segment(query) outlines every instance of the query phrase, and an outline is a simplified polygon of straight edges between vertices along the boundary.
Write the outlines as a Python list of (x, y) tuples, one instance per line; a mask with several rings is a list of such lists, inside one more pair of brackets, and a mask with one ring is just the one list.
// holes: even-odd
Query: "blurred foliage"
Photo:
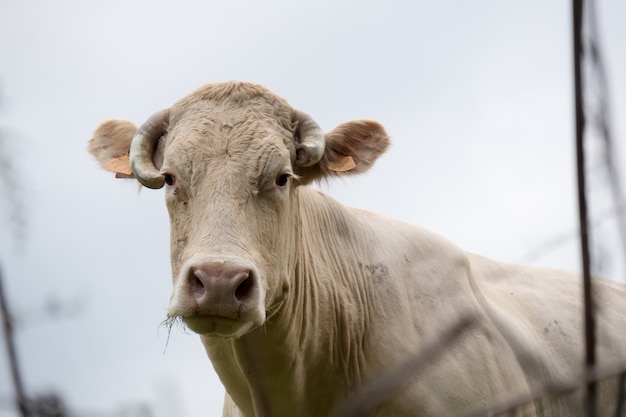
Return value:
[(11, 148), (10, 134), (4, 127), (0, 126), (0, 194), (3, 196), (0, 199), (0, 204), (6, 213), (3, 213), (2, 223), (8, 220), (13, 230), (15, 237), (20, 241), (25, 231), (25, 222), (23, 202), (21, 198), (20, 187), (18, 179), (19, 175)]
[(69, 417), (70, 415), (61, 397), (55, 394), (48, 394), (36, 398), (30, 401), (27, 407), (31, 417)]
[[(81, 417), (85, 415), (95, 415), (91, 413), (71, 413), (62, 397), (58, 394), (52, 393), (36, 396), (31, 396), (24, 392), (22, 385), (18, 357), (14, 342), (15, 336), (13, 331), (15, 318), (9, 310), (2, 287), (2, 277), (0, 273), (0, 304), (2, 308), (1, 321), (4, 325), (4, 340), (12, 353), (7, 358), (13, 370), (12, 375), (16, 399), (9, 401), (0, 401), (1, 406), (13, 404), (17, 413), (24, 417)], [(19, 182), (20, 176), (15, 148), (16, 143), (15, 136), (0, 123), (0, 196), (0, 230), (6, 230), (5, 224), (9, 225), (13, 232), (13, 238), (18, 242), (24, 241), (25, 223), (25, 212), (22, 198), (24, 194)], [(65, 315), (75, 315), (80, 309), (80, 303), (75, 300), (70, 305), (53, 298), (45, 307), (47, 312), (46, 317), (58, 318)], [(125, 417), (152, 417), (154, 413), (148, 404), (121, 407), (118, 411), (109, 413), (97, 413), (98, 416)], [(10, 240), (11, 236), (5, 232), (4, 237)], [(0, 91), (0, 106), (2, 103), (2, 96)]]

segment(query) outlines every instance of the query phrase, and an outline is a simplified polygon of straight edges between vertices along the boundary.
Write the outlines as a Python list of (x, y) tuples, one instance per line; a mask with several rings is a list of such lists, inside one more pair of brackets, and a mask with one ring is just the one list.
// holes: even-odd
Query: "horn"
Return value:
[(166, 133), (167, 128), (169, 121), (169, 108), (160, 111), (151, 116), (137, 131), (132, 140), (130, 150), (130, 161), (132, 170), (134, 175), (141, 184), (149, 188), (158, 189), (164, 187), (164, 178), (160, 172), (155, 166), (153, 160), (153, 154), (157, 143), (161, 136)]
[(295, 164), (304, 167), (308, 167), (313, 165), (320, 161), (324, 153), (325, 147), (325, 136), (323, 131), (315, 121), (307, 114), (295, 109), (295, 114), (298, 124), (296, 138), (296, 157)]

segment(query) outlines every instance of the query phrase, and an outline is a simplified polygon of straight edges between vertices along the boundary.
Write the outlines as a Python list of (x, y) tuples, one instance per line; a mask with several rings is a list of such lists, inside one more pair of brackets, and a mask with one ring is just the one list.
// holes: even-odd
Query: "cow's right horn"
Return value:
[(160, 111), (151, 116), (137, 131), (132, 140), (130, 150), (130, 163), (134, 175), (141, 184), (149, 188), (158, 189), (164, 187), (164, 178), (160, 172), (155, 166), (153, 160), (153, 154), (156, 146), (159, 140), (166, 132), (169, 121), (169, 108)]

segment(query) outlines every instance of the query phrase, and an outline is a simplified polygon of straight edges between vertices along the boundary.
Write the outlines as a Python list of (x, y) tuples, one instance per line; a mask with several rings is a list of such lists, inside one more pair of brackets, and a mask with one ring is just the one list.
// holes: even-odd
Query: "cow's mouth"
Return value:
[(256, 327), (254, 321), (249, 321), (217, 316), (199, 315), (193, 315), (191, 316), (181, 317), (186, 326), (192, 331), (201, 335), (207, 336), (228, 337), (239, 337), (249, 332), (254, 327)]

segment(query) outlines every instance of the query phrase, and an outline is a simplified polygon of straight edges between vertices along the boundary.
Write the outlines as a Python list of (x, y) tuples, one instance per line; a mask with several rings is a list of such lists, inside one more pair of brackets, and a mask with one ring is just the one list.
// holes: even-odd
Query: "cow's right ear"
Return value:
[(132, 178), (133, 175), (129, 160), (129, 152), (132, 139), (138, 128), (131, 122), (123, 120), (108, 120), (101, 123), (88, 143), (88, 150), (98, 161), (102, 168), (108, 171), (115, 172), (117, 178)]
[[(99, 163), (104, 169), (115, 173), (117, 178), (134, 178), (129, 159), (129, 152), (132, 140), (138, 128), (130, 121), (113, 119), (103, 122), (96, 130), (93, 136), (88, 143), (88, 151), (97, 159)], [(162, 136), (155, 147), (153, 158), (153, 163), (158, 170), (162, 166), (165, 140)]]
[(300, 174), (302, 184), (334, 176), (358, 174), (365, 172), (372, 166), (376, 159), (386, 151), (390, 143), (390, 139), (382, 125), (376, 121), (368, 120), (354, 120), (342, 124), (325, 134), (326, 143), (324, 153), (317, 165), (304, 169)]

